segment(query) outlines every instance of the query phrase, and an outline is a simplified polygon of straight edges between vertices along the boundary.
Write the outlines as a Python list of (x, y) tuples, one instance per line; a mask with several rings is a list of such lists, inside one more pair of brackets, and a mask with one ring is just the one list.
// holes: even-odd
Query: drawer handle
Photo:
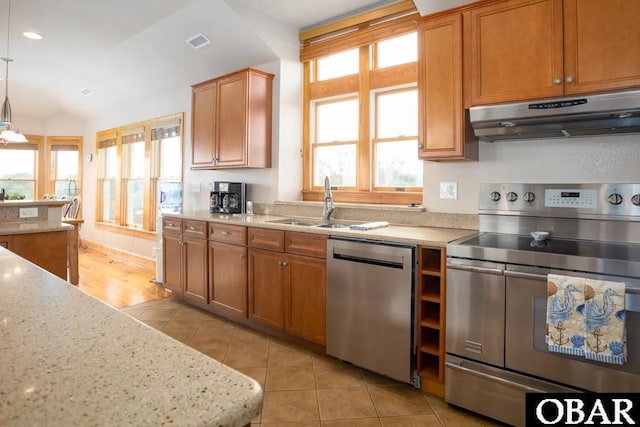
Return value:
[(221, 234), (227, 236), (231, 235), (231, 233), (227, 231), (221, 231)]
[(167, 223), (167, 226), (169, 227), (173, 227), (176, 225), (173, 223)]
[(189, 230), (190, 230), (194, 231), (197, 230), (197, 227), (193, 226), (189, 226)]

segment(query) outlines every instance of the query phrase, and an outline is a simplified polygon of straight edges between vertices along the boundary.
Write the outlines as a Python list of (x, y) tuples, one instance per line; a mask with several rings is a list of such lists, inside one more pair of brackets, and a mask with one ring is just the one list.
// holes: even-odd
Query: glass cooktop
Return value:
[(552, 255), (553, 254), (622, 261), (640, 262), (640, 245), (622, 244), (594, 241), (557, 239), (552, 238), (542, 241), (535, 241), (531, 237), (518, 235), (489, 233), (485, 233), (463, 240), (452, 243), (452, 245), (461, 245), (467, 247), (474, 247), (529, 252)]

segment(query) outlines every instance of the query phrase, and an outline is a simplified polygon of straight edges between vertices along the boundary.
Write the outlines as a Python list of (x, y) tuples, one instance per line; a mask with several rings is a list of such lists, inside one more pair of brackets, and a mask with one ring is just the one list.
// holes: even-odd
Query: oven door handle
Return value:
[(547, 281), (547, 276), (545, 275), (530, 273), (514, 271), (510, 270), (506, 270), (504, 273), (505, 276), (510, 277), (527, 279), (539, 281)]
[(488, 274), (497, 275), (502, 275), (505, 273), (503, 269), (495, 268), (480, 267), (460, 264), (447, 263), (447, 268), (465, 271), (471, 272)]

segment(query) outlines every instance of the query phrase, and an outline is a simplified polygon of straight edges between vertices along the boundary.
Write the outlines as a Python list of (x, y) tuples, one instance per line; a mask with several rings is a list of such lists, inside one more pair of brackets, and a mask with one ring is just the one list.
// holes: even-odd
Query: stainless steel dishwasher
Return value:
[(327, 287), (326, 291), (327, 323), (326, 352), (330, 355), (394, 379), (419, 387), (419, 378), (415, 373), (414, 293), (416, 266), (416, 247), (384, 242), (331, 237), (327, 244)]

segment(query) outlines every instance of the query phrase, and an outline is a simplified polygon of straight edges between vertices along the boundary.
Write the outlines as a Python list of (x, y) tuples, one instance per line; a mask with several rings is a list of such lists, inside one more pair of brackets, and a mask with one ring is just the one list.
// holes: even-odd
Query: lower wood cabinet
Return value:
[(209, 305), (221, 314), (231, 317), (247, 318), (247, 276), (248, 264), (246, 242), (246, 227), (209, 223)]
[(163, 217), (163, 281), (164, 286), (173, 292), (205, 304), (208, 298), (207, 279), (207, 223), (203, 221), (193, 221), (170, 217)]
[(64, 280), (67, 280), (67, 250), (68, 242), (67, 229), (58, 231), (9, 235), (0, 236), (0, 246), (4, 247)]
[(324, 345), (326, 340), (325, 326), (326, 320), (326, 236), (314, 234), (250, 228), (248, 237), (249, 253), (249, 318), (256, 322), (318, 344)]

